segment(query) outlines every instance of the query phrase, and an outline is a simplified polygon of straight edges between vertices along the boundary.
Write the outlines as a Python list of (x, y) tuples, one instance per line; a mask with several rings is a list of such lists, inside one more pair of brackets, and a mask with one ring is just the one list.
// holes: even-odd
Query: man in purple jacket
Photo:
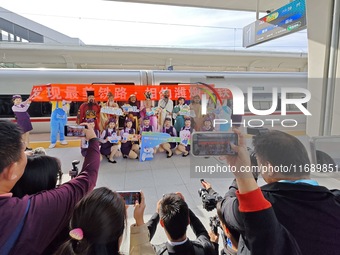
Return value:
[(96, 183), (100, 161), (99, 144), (93, 129), (86, 129), (86, 137), (89, 141), (89, 145), (88, 152), (79, 176), (55, 189), (28, 196), (28, 194), (21, 199), (13, 197), (10, 191), (23, 174), (27, 161), (26, 153), (24, 153), (25, 145), (22, 140), (22, 135), (21, 131), (17, 125), (8, 121), (0, 120), (0, 216), (0, 227), (1, 231), (0, 240), (0, 254), (18, 254), (22, 255), (27, 254), (33, 255), (42, 253), (47, 246), (52, 242), (59, 232), (67, 226), (70, 215), (75, 205), (85, 194), (93, 189)]

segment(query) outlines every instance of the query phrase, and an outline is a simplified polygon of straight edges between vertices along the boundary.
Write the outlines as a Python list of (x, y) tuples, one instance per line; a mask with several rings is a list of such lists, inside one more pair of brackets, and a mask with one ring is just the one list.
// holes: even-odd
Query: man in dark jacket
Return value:
[[(201, 222), (189, 208), (181, 194), (176, 194), (172, 193), (164, 196), (158, 203), (158, 212), (153, 215), (147, 224), (150, 234), (150, 240), (151, 240), (156, 230), (158, 222), (164, 229), (168, 239), (166, 243), (154, 246), (157, 254), (161, 254), (192, 255), (214, 255), (214, 247), (210, 242), (208, 233)], [(187, 238), (186, 234), (187, 226), (190, 225), (197, 238), (196, 240), (192, 241)]]
[[(295, 239), (303, 255), (325, 254), (334, 255), (340, 254), (340, 250), (338, 245), (340, 233), (340, 190), (329, 190), (325, 187), (319, 186), (317, 182), (310, 179), (310, 163), (306, 149), (298, 139), (288, 134), (278, 131), (272, 131), (255, 136), (253, 143), (259, 168), (263, 177), (268, 184), (261, 187), (263, 195), (272, 205), (273, 210), (278, 221), (287, 232), (291, 239)], [(244, 223), (244, 216), (237, 197), (238, 186), (240, 182), (249, 181), (249, 177), (242, 179), (239, 175), (238, 182), (233, 182), (222, 203), (223, 215), (229, 226), (238, 230), (241, 236), (238, 248), (240, 254), (267, 254), (265, 250), (275, 250), (275, 243), (263, 240), (263, 245), (254, 247), (250, 244), (255, 240), (246, 239), (249, 229)], [(231, 166), (235, 166), (237, 171), (250, 169), (250, 161), (249, 156), (246, 152), (246, 147), (242, 145), (238, 146), (232, 145), (238, 153), (238, 157), (228, 156), (227, 161)], [(259, 237), (262, 232), (258, 224), (258, 236), (253, 231), (253, 236)], [(285, 247), (280, 246), (280, 254), (284, 254)], [(240, 133), (239, 137), (242, 142), (243, 137)]]

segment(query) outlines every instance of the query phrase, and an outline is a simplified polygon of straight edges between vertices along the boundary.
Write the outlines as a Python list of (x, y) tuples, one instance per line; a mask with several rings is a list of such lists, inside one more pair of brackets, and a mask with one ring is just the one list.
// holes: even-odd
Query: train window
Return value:
[(0, 95), (0, 118), (5, 118), (14, 117), (14, 114), (12, 110), (13, 103), (12, 100), (12, 95)]
[[(252, 98), (253, 107), (258, 110), (267, 110), (271, 108), (273, 103), (272, 100), (272, 93), (256, 93), (254, 94), (253, 95), (253, 100)], [(249, 109), (247, 101), (247, 94), (244, 94), (244, 98), (245, 112), (250, 112)], [(276, 110), (276, 111), (280, 110), (281, 106), (280, 105), (280, 98), (278, 98), (278, 104)]]
[[(305, 98), (306, 95), (302, 93), (287, 93), (287, 96), (286, 94), (287, 99), (298, 99)], [(288, 104), (287, 107), (287, 111), (300, 111), (300, 109), (294, 104)], [(307, 103), (306, 103), (302, 105), (305, 106), (303, 107), (307, 108)]]
[(260, 107), (262, 110), (266, 110), (271, 108), (272, 104), (272, 102), (265, 101), (261, 101), (260, 103)]
[[(32, 102), (28, 110), (28, 114), (29, 113), (31, 117), (50, 117), (51, 115), (51, 103), (49, 102)], [(12, 95), (0, 95), (0, 118), (14, 118), (14, 114), (12, 110), (13, 103), (12, 100)], [(69, 116), (77, 116), (78, 109), (79, 107), (83, 102), (71, 102), (70, 107)], [(29, 96), (30, 95), (22, 95), (23, 100), (26, 100)]]

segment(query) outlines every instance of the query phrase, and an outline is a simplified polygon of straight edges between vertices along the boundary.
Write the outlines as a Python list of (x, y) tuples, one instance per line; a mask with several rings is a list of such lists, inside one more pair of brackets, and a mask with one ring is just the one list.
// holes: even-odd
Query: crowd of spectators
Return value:
[[(37, 155), (26, 151), (22, 130), (14, 123), (0, 120), (0, 206), (1, 219), (0, 254), (87, 254), (120, 254), (120, 248), (127, 222), (126, 206), (122, 197), (116, 192), (103, 187), (94, 190), (100, 165), (100, 139), (90, 124), (85, 122), (85, 139), (88, 144), (82, 169), (77, 177), (57, 187), (61, 167), (58, 159), (41, 153)], [(261, 174), (267, 184), (259, 188), (253, 173), (241, 171), (241, 167), (252, 165), (243, 134), (235, 130), (239, 141), (238, 145), (231, 144), (232, 149), (238, 154), (226, 157), (226, 162), (235, 168), (235, 179), (222, 199), (215, 206), (223, 231), (224, 246), (221, 254), (314, 255), (318, 254), (335, 255), (340, 254), (339, 244), (340, 228), (340, 191), (327, 189), (311, 179), (308, 168), (298, 171), (279, 172), (274, 170), (275, 166), (304, 165), (310, 164), (307, 152), (303, 145), (297, 138), (283, 132), (273, 130), (256, 136), (253, 141), (258, 166), (268, 170)], [(135, 201), (134, 210), (135, 223), (130, 228), (130, 254), (181, 254), (210, 255), (219, 253), (218, 235), (207, 231), (202, 223), (189, 207), (181, 193), (164, 194), (155, 206), (157, 210), (148, 221), (144, 222), (145, 196), (141, 191), (141, 201)], [(159, 222), (167, 238), (162, 244), (151, 244)], [(203, 180), (202, 184), (210, 194), (217, 194), (208, 182)], [(186, 234), (189, 224), (197, 238), (191, 241)], [(190, 129), (190, 123), (185, 120), (185, 128)], [(112, 149), (107, 154), (112, 161)], [(163, 146), (166, 152), (170, 145)], [(111, 124), (107, 132), (115, 127)]]

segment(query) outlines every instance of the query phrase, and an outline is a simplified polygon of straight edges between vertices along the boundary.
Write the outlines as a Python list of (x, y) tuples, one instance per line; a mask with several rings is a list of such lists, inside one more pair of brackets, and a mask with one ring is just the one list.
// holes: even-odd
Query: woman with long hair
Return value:
[(123, 199), (118, 193), (114, 192), (107, 188), (102, 187), (94, 190), (78, 202), (71, 217), (70, 224), (70, 239), (61, 246), (55, 255), (73, 255), (77, 254), (86, 255), (118, 255), (123, 233), (126, 225), (127, 217), (125, 204)]

